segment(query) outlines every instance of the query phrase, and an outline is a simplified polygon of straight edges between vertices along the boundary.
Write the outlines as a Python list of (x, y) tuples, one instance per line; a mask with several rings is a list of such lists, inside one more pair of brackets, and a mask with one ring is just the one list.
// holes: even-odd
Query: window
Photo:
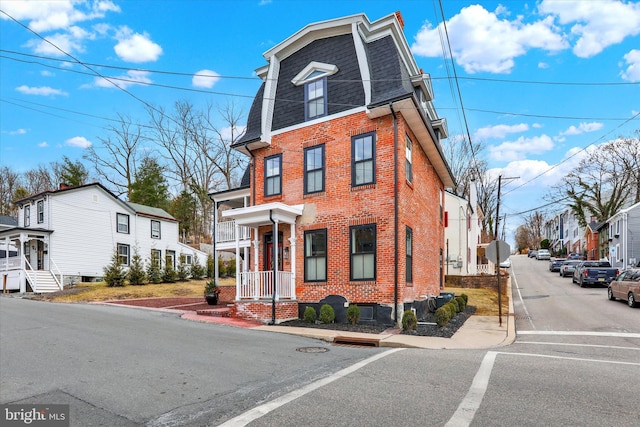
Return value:
[(118, 213), (117, 216), (117, 231), (118, 233), (122, 233), (129, 234), (129, 215)]
[(171, 251), (167, 250), (166, 252), (165, 259), (166, 266), (170, 266), (171, 268), (175, 269), (175, 259), (176, 259), (175, 255), (175, 251)]
[(162, 238), (161, 237), (160, 221), (152, 220), (151, 221), (151, 238), (158, 239)]
[(350, 242), (351, 264), (351, 269), (350, 280), (375, 280), (376, 276), (376, 224), (370, 224), (372, 225), (354, 226), (350, 227)]
[(44, 202), (45, 201), (41, 200), (37, 202), (37, 221), (39, 224), (44, 222)]
[(352, 186), (356, 186), (374, 183), (375, 181), (375, 147), (374, 143), (375, 133), (370, 133), (352, 138)]
[(411, 227), (406, 227), (406, 283), (412, 283), (413, 277), (412, 252), (413, 248), (413, 235)]
[(304, 150), (304, 193), (306, 194), (324, 191), (324, 145), (312, 147)]
[(160, 267), (161, 265), (161, 250), (153, 249), (151, 251), (151, 264), (155, 266)]
[[(305, 94), (305, 119), (310, 120), (327, 115), (326, 90), (325, 91), (326, 82), (326, 78), (319, 78), (304, 84)], [(314, 72), (309, 77), (313, 78), (316, 74), (322, 74), (319, 72)]]
[(117, 246), (118, 258), (120, 262), (123, 266), (127, 266), (129, 265), (129, 261), (130, 249), (129, 245), (123, 244), (118, 244)]
[(24, 225), (25, 227), (29, 227), (30, 225), (30, 205), (25, 205), (24, 208)]
[(305, 282), (326, 281), (327, 277), (327, 229), (319, 230), (306, 231), (304, 235), (304, 242), (305, 246), (304, 255), (305, 260), (304, 275)]
[(413, 175), (412, 170), (412, 142), (409, 137), (410, 136), (406, 135), (406, 148), (405, 152), (406, 162), (406, 177), (407, 181), (411, 183)]
[(282, 159), (282, 155), (281, 154), (265, 158), (265, 166), (264, 170), (265, 178), (265, 196), (270, 196), (277, 195), (281, 194), (281, 183), (282, 173), (281, 169)]

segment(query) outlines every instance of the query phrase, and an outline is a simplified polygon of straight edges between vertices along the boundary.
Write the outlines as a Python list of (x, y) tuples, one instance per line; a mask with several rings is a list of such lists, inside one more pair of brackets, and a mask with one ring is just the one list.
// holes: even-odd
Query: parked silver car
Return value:
[(541, 249), (537, 251), (536, 258), (538, 260), (550, 260), (551, 255), (548, 249)]
[(568, 261), (564, 261), (560, 267), (559, 274), (560, 276), (565, 277), (569, 276), (573, 277), (573, 274), (575, 270), (575, 267), (583, 261), (577, 260), (566, 260)]

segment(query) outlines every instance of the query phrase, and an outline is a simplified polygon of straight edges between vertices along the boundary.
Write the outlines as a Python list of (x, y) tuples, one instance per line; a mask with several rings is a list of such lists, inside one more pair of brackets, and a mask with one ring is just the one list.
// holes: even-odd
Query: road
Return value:
[(55, 304), (0, 297), (0, 403), (70, 403), (71, 425), (148, 426), (197, 426), (206, 425), (297, 426), (301, 424), (341, 426), (427, 425), (440, 426), (539, 426), (543, 425), (618, 426), (640, 426), (640, 309), (631, 309), (622, 302), (608, 302), (605, 289), (582, 288), (548, 271), (546, 262), (513, 256), (514, 302), (518, 335), (514, 345), (486, 350), (431, 350), (342, 347), (297, 336), (186, 321), (173, 314), (131, 308), (76, 304)]

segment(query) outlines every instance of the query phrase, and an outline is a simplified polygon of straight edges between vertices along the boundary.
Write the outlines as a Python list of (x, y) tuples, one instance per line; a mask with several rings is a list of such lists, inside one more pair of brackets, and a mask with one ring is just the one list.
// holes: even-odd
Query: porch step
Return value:
[(195, 312), (199, 315), (218, 317), (230, 317), (230, 309), (227, 307), (220, 307), (222, 308), (217, 308), (198, 310)]
[(30, 285), (34, 293), (50, 293), (55, 292), (60, 290), (51, 272), (47, 271), (37, 271), (36, 274), (37, 279), (35, 285), (30, 280)]

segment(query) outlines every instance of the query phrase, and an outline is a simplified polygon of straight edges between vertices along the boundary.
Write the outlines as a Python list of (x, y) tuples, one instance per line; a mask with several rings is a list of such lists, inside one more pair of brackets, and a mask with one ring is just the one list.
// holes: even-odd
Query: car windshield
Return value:
[(584, 267), (611, 267), (610, 263), (605, 261), (594, 261), (590, 262), (584, 262)]

